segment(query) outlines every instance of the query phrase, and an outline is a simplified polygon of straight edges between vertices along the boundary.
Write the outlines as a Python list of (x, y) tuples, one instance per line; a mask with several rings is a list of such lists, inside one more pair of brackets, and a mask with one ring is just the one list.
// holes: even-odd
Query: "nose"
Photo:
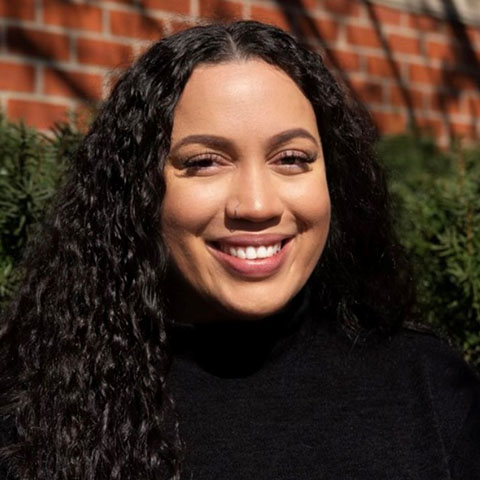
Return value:
[(262, 222), (278, 218), (283, 214), (283, 204), (279, 190), (268, 168), (264, 167), (257, 167), (239, 168), (236, 175), (232, 176), (232, 182), (229, 196), (226, 205), (226, 214), (228, 218), (236, 220), (247, 220), (253, 222)]

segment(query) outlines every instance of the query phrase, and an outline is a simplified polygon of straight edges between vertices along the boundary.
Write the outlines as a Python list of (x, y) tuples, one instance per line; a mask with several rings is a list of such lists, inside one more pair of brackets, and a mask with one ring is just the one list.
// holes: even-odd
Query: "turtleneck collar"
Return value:
[(305, 322), (309, 308), (309, 292), (308, 287), (304, 287), (281, 312), (265, 318), (253, 321), (222, 322), (194, 324), (180, 324), (170, 323), (167, 330), (169, 341), (174, 355), (179, 355), (198, 364), (200, 368), (216, 376), (225, 378), (244, 377), (251, 375), (276, 358), (289, 346)]

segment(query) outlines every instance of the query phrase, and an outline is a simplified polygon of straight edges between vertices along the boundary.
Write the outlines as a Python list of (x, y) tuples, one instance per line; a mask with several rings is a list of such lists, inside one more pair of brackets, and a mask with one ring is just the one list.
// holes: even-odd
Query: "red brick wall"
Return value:
[(105, 97), (117, 70), (125, 67), (153, 40), (199, 21), (223, 18), (251, 18), (273, 23), (288, 29), (318, 47), (343, 82), (357, 97), (366, 102), (381, 131), (388, 133), (404, 131), (409, 125), (431, 130), (443, 145), (455, 137), (479, 140), (480, 133), (480, 28), (429, 16), (383, 6), (367, 0), (86, 0), (0, 0), (0, 105), (11, 119), (24, 118), (28, 123), (45, 129), (69, 113), (79, 111)]

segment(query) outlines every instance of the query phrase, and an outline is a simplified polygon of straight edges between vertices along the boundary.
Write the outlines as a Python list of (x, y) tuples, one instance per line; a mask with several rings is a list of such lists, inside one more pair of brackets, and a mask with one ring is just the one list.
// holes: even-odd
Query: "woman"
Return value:
[(280, 29), (250, 21), (191, 28), (154, 44), (120, 79), (80, 148), (68, 180), (43, 231), (27, 251), (25, 281), (2, 329), (2, 412), (4, 419), (3, 463), (10, 478), (35, 479), (286, 478), (371, 479), (480, 478), (479, 447), (479, 385), (461, 359), (434, 337), (401, 327), (410, 317), (412, 289), (408, 266), (393, 233), (384, 178), (372, 152), (373, 133), (363, 114), (350, 104), (319, 58)]

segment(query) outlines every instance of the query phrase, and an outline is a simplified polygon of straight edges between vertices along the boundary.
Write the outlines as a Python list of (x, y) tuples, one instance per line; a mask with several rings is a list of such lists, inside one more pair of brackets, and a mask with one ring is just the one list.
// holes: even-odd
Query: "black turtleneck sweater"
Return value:
[(185, 445), (183, 480), (480, 480), (480, 385), (473, 373), (455, 352), (434, 336), (404, 329), (390, 339), (354, 343), (325, 322), (311, 314), (306, 299), (299, 296), (283, 314), (260, 321), (218, 325), (176, 325), (168, 332), (174, 351), (170, 383), (179, 414), (180, 429)]
[(472, 371), (446, 344), (432, 335), (404, 329), (392, 338), (366, 342), (353, 342), (312, 315), (304, 302), (300, 307), (297, 300), (293, 311), (263, 321), (238, 324), (175, 326), (172, 335), (176, 352), (171, 374), (172, 388), (180, 418), (180, 431), (185, 443), (185, 452), (183, 480), (247, 480), (256, 479), (288, 480), (311, 479), (346, 480), (449, 480), (480, 480), (480, 385)]

